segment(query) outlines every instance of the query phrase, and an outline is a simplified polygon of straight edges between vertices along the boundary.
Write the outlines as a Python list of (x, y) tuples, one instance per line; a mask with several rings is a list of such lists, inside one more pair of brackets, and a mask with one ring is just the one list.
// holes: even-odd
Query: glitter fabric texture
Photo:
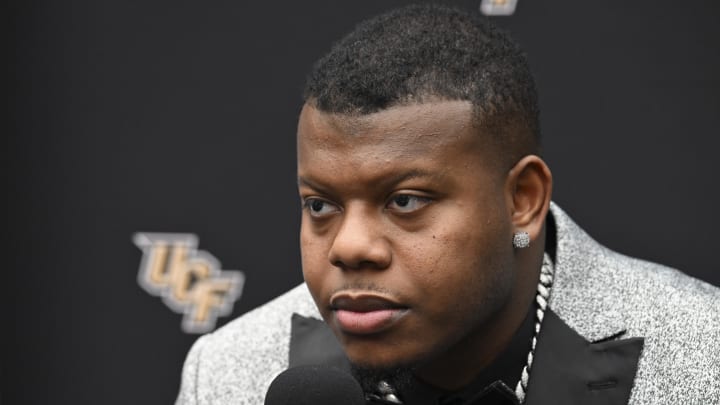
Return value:
[[(618, 254), (598, 244), (572, 221), (557, 205), (551, 204), (551, 210), (558, 231), (554, 284), (549, 306), (568, 325), (589, 341), (603, 340), (624, 330), (622, 338), (645, 337), (645, 342), (629, 404), (720, 404), (720, 289), (670, 268)], [(214, 333), (203, 336), (194, 344), (185, 362), (177, 405), (238, 404), (262, 404), (268, 387), (275, 376), (287, 368), (292, 313), (321, 318), (307, 289), (303, 284), (268, 303), (236, 319)]]

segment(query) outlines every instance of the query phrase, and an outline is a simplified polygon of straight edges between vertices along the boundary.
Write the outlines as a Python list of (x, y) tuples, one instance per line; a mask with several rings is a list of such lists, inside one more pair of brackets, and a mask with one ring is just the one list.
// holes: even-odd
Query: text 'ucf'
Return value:
[(182, 329), (188, 333), (203, 333), (213, 330), (218, 316), (228, 315), (232, 310), (233, 304), (241, 295), (244, 282), (244, 274), (239, 271), (221, 270), (220, 263), (215, 257), (206, 251), (198, 250), (198, 237), (192, 234), (154, 233), (136, 233), (133, 237), (133, 241), (143, 252), (138, 277), (138, 281), (142, 288), (152, 295), (161, 296), (166, 305), (175, 311), (183, 314)]

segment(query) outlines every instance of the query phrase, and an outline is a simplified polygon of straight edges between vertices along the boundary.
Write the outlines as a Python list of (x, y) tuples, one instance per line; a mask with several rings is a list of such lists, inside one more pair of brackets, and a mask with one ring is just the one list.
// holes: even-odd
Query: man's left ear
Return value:
[(549, 168), (541, 158), (535, 155), (529, 155), (522, 158), (509, 172), (506, 185), (506, 194), (515, 233), (523, 231), (528, 233), (531, 241), (536, 240), (542, 230), (551, 199), (552, 187), (552, 175)]

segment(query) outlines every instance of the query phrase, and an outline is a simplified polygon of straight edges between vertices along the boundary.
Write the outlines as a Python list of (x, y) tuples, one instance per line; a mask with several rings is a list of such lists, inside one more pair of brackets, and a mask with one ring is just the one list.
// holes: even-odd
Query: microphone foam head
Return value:
[(351, 375), (339, 369), (326, 366), (299, 366), (287, 370), (278, 375), (271, 383), (265, 398), (264, 405), (324, 405), (328, 404), (359, 405), (365, 405), (364, 394), (360, 385)]

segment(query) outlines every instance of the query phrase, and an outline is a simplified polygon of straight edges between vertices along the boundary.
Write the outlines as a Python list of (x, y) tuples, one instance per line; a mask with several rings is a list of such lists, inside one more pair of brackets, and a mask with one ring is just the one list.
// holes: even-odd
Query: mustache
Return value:
[(377, 284), (373, 282), (349, 282), (351, 283), (346, 283), (335, 289), (331, 292), (331, 296), (337, 293), (345, 291), (355, 291), (372, 292), (392, 296), (398, 295), (391, 290)]

